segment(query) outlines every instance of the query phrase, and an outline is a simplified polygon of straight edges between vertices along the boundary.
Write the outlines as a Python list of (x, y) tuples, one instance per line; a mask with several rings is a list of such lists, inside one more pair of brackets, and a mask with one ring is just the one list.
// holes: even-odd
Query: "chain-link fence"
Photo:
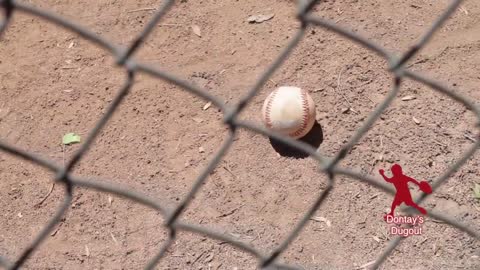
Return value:
[[(441, 84), (405, 68), (405, 63), (418, 53), (447, 19), (456, 11), (462, 0), (455, 0), (424, 34), (419, 41), (398, 58), (379, 45), (363, 37), (322, 18), (312, 15), (311, 10), (320, 0), (310, 0), (298, 1), (297, 19), (301, 22), (301, 26), (288, 44), (247, 93), (234, 106), (227, 106), (222, 100), (176, 76), (170, 74), (156, 68), (134, 60), (132, 56), (175, 2), (171, 0), (165, 0), (145, 27), (128, 48), (122, 48), (81, 26), (46, 10), (41, 9), (13, 0), (0, 0), (0, 7), (4, 14), (0, 24), (0, 38), (6, 28), (14, 12), (23, 12), (50, 21), (66, 28), (97, 44), (114, 55), (117, 64), (125, 69), (126, 75), (125, 82), (103, 115), (79, 149), (64, 166), (60, 166), (51, 161), (27, 151), (0, 141), (0, 150), (24, 159), (46, 168), (56, 173), (55, 182), (62, 183), (65, 188), (65, 199), (54, 215), (28, 247), (13, 261), (0, 255), (0, 266), (10, 269), (19, 269), (60, 221), (72, 202), (72, 191), (75, 186), (82, 187), (125, 197), (154, 209), (162, 214), (166, 221), (164, 225), (169, 230), (169, 236), (158, 252), (149, 262), (145, 269), (154, 269), (174, 241), (178, 232), (187, 231), (202, 235), (225, 242), (258, 258), (260, 268), (299, 269), (276, 261), (298, 235), (334, 187), (334, 180), (336, 175), (348, 176), (370, 184), (392, 195), (395, 190), (386, 184), (370, 177), (339, 166), (339, 162), (370, 128), (396, 96), (403, 80), (407, 78), (420, 82), (466, 106), (480, 121), (480, 109), (467, 98)], [(72, 169), (86, 153), (94, 140), (129, 92), (137, 72), (143, 72), (177, 85), (217, 106), (224, 114), (223, 121), (229, 128), (228, 136), (214, 157), (198, 177), (188, 193), (174, 209), (168, 209), (158, 201), (126, 188), (122, 188), (115, 184), (106, 184), (96, 180), (83, 178), (69, 174)], [(393, 86), (383, 102), (372, 112), (364, 123), (334, 157), (327, 157), (305, 143), (281, 136), (264, 128), (237, 118), (240, 113), (281, 65), (300, 42), (308, 26), (319, 26), (343, 36), (367, 48), (387, 60), (389, 64), (389, 70), (394, 76)], [(295, 227), (276, 249), (267, 255), (247, 244), (223, 234), (195, 224), (190, 224), (180, 220), (180, 217), (207, 178), (224, 156), (233, 143), (235, 134), (240, 127), (275, 139), (305, 152), (318, 162), (320, 171), (328, 175), (328, 184)], [(480, 145), (479, 135), (475, 143), (449, 168), (432, 183), (433, 191), (442, 184), (471, 157)], [(480, 239), (480, 233), (453, 219), (430, 210), (429, 216), (467, 233), (476, 239)], [(371, 267), (377, 269), (382, 263), (402, 241), (403, 237), (398, 236), (392, 239)], [(419, 203), (429, 195), (423, 193), (414, 202)], [(411, 214), (414, 210), (408, 207), (407, 211)]]

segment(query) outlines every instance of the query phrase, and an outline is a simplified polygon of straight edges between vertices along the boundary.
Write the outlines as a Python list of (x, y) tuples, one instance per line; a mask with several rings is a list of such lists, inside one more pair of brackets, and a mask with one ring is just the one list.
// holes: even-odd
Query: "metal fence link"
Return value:
[[(234, 106), (227, 106), (224, 101), (202, 89), (176, 76), (135, 60), (133, 56), (154, 28), (173, 5), (175, 0), (164, 0), (152, 18), (128, 48), (122, 48), (76, 23), (65, 19), (47, 10), (37, 8), (15, 0), (0, 0), (0, 8), (3, 13), (0, 24), (0, 39), (7, 27), (14, 12), (21, 12), (36, 16), (61, 26), (91, 41), (111, 53), (116, 59), (116, 64), (126, 69), (126, 78), (124, 84), (77, 152), (62, 166), (35, 154), (6, 143), (0, 140), (0, 150), (46, 168), (56, 174), (54, 181), (64, 184), (65, 192), (63, 200), (54, 215), (37, 236), (18, 258), (12, 261), (0, 255), (0, 266), (9, 269), (19, 269), (45, 239), (55, 225), (59, 223), (71, 204), (73, 193), (73, 187), (83, 187), (124, 197), (149, 207), (159, 212), (166, 221), (164, 225), (168, 230), (168, 238), (149, 262), (145, 269), (153, 269), (164, 256), (179, 232), (186, 231), (206, 236), (226, 243), (258, 258), (259, 267), (263, 269), (302, 269), (276, 261), (303, 229), (308, 221), (323, 203), (334, 186), (334, 180), (337, 175), (347, 176), (368, 183), (385, 192), (394, 194), (393, 188), (373, 178), (346, 168), (341, 168), (338, 164), (371, 127), (396, 96), (404, 79), (411, 79), (430, 87), (434, 90), (449, 97), (462, 104), (474, 113), (478, 121), (476, 128), (480, 123), (480, 109), (468, 98), (455, 92), (447, 87), (420, 74), (406, 69), (405, 63), (419, 52), (448, 18), (456, 11), (463, 0), (454, 0), (425, 33), (420, 40), (402, 55), (398, 57), (379, 45), (332, 22), (311, 14), (313, 8), (320, 0), (298, 1), (297, 19), (301, 22), (301, 26), (280, 54), (264, 72), (249, 91)], [(129, 93), (133, 83), (133, 78), (139, 72), (149, 74), (176, 85), (218, 107), (224, 114), (223, 122), (229, 127), (229, 132), (218, 152), (199, 175), (188, 193), (174, 209), (169, 209), (156, 200), (140, 193), (114, 184), (107, 184), (103, 181), (75, 176), (70, 173), (73, 168), (87, 152), (93, 141)], [(305, 143), (288, 138), (251, 123), (236, 118), (256, 95), (276, 70), (280, 67), (303, 38), (305, 31), (308, 26), (318, 26), (334, 32), (357, 43), (379, 55), (389, 63), (389, 70), (394, 76), (393, 88), (362, 125), (334, 157), (327, 157)], [(271, 137), (307, 153), (319, 163), (319, 171), (327, 174), (328, 180), (326, 188), (318, 194), (317, 198), (287, 237), (269, 254), (264, 254), (250, 245), (221, 233), (198, 225), (184, 222), (180, 217), (202, 185), (233, 144), (238, 128), (247, 129), (265, 136)], [(437, 189), (474, 154), (480, 145), (480, 132), (476, 142), (449, 168), (432, 183), (433, 190)], [(434, 211), (429, 211), (428, 215), (460, 230), (479, 240), (480, 233), (457, 221)], [(403, 237), (396, 237), (390, 241), (384, 251), (378, 257), (372, 268), (377, 269), (382, 263), (401, 242)], [(418, 203), (424, 200), (428, 195), (424, 194), (414, 200)]]

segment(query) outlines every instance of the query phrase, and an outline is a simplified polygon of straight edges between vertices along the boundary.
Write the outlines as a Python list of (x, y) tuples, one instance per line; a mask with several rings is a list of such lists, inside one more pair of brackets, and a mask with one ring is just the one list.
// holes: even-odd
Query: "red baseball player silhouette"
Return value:
[(391, 167), (391, 171), (393, 175), (391, 178), (386, 177), (383, 169), (380, 169), (379, 172), (386, 181), (393, 184), (396, 189), (396, 193), (393, 201), (391, 206), (391, 210), (389, 214), (385, 215), (385, 220), (389, 216), (394, 216), (394, 212), (395, 208), (401, 204), (402, 202), (409, 206), (416, 208), (420, 212), (425, 215), (427, 212), (425, 209), (417, 205), (412, 199), (408, 185), (408, 182), (412, 182), (419, 186), (420, 190), (426, 193), (430, 193), (433, 191), (427, 181), (422, 181), (420, 182), (403, 174), (401, 165), (395, 164)]

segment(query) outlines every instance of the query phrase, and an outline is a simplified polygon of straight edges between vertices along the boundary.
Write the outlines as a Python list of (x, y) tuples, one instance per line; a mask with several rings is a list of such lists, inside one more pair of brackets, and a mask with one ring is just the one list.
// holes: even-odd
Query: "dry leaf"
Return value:
[(88, 258), (90, 256), (90, 252), (88, 247), (89, 246), (85, 245), (85, 254)]
[(209, 102), (205, 104), (203, 108), (203, 110), (207, 110), (212, 104), (212, 102)]
[(403, 101), (408, 101), (416, 99), (416, 97), (414, 96), (406, 96), (401, 99)]
[(193, 33), (200, 37), (201, 37), (201, 30), (199, 26), (197, 25), (192, 25), (192, 29)]
[(420, 122), (417, 118), (413, 117), (412, 118), (412, 119), (417, 125), (421, 123)]
[(377, 236), (373, 236), (373, 238), (376, 242), (380, 242), (380, 240)]
[(111, 205), (113, 201), (113, 197), (109, 195), (108, 197), (108, 201), (110, 205)]
[(261, 14), (257, 15), (253, 15), (247, 18), (247, 22), (252, 23), (261, 23), (269, 20), (273, 18), (275, 14), (272, 13), (272, 14), (265, 15)]

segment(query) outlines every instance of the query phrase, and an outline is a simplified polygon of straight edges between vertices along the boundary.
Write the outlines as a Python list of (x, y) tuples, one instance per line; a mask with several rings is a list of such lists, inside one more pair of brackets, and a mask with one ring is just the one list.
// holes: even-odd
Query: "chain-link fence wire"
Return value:
[[(10, 0), (0, 0), (0, 7), (3, 12), (3, 18), (0, 23), (0, 39), (7, 27), (14, 12), (23, 12), (57, 24), (91, 41), (111, 53), (116, 59), (116, 64), (123, 67), (126, 73), (125, 83), (77, 152), (62, 166), (35, 154), (0, 141), (0, 150), (21, 158), (48, 169), (56, 174), (54, 181), (63, 184), (65, 191), (65, 196), (60, 206), (54, 215), (31, 243), (16, 260), (12, 261), (0, 255), (0, 266), (9, 269), (19, 269), (45, 239), (54, 226), (59, 223), (71, 204), (74, 187), (83, 187), (128, 198), (158, 211), (165, 219), (165, 226), (169, 232), (168, 238), (144, 269), (154, 269), (174, 241), (178, 232), (186, 231), (206, 236), (229, 244), (258, 258), (260, 269), (303, 269), (298, 266), (293, 266), (278, 262), (278, 258), (298, 235), (312, 216), (324, 202), (334, 186), (335, 176), (342, 175), (365, 182), (393, 195), (395, 190), (385, 183), (363, 174), (338, 166), (339, 163), (370, 128), (396, 96), (404, 79), (408, 78), (428, 86), (434, 90), (451, 98), (467, 107), (477, 118), (476, 128), (480, 127), (480, 109), (466, 97), (455, 92), (444, 85), (405, 68), (405, 63), (417, 54), (451, 15), (456, 11), (463, 0), (454, 0), (423, 35), (419, 41), (399, 57), (377, 44), (334, 23), (312, 14), (313, 7), (321, 1), (317, 0), (298, 1), (296, 15), (301, 24), (300, 28), (279, 55), (241, 99), (234, 106), (228, 106), (219, 98), (181, 78), (136, 60), (132, 57), (162, 18), (174, 4), (174, 0), (164, 0), (152, 18), (128, 48), (121, 48), (110, 41), (71, 21), (65, 19), (47, 10), (37, 8), (18, 1)], [(181, 87), (218, 107), (223, 113), (223, 123), (229, 127), (228, 135), (216, 154), (197, 178), (188, 193), (175, 208), (169, 209), (160, 202), (138, 192), (99, 180), (75, 176), (70, 173), (72, 169), (86, 153), (94, 140), (128, 94), (135, 76), (139, 72), (149, 74)], [(302, 39), (307, 27), (319, 26), (336, 33), (361, 45), (387, 60), (389, 66), (388, 70), (394, 75), (393, 87), (382, 102), (370, 114), (367, 119), (335, 156), (328, 157), (305, 143), (291, 139), (252, 123), (238, 119), (239, 114), (261, 89), (274, 72), (278, 69)], [(239, 127), (273, 138), (308, 154), (318, 162), (320, 172), (327, 174), (328, 178), (327, 185), (287, 237), (270, 254), (265, 254), (248, 244), (221, 233), (196, 224), (191, 224), (181, 220), (181, 215), (214, 169), (232, 145)], [(458, 160), (433, 182), (432, 189), (436, 190), (473, 155), (480, 145), (480, 131), (476, 141)], [(467, 233), (478, 241), (480, 233), (452, 218), (430, 210), (427, 215)], [(390, 241), (371, 267), (376, 270), (401, 242), (404, 237), (398, 236)], [(430, 195), (424, 193), (414, 200), (418, 204)], [(404, 208), (411, 215), (416, 211), (411, 208)]]

